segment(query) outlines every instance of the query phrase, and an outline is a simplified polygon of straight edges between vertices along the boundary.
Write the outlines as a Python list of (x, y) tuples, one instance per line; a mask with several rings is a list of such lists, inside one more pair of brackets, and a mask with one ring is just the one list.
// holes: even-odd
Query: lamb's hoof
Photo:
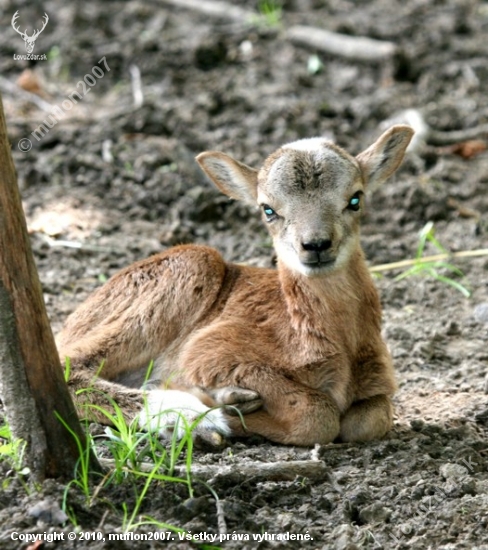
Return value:
[(217, 405), (225, 405), (225, 413), (231, 416), (237, 416), (241, 414), (245, 415), (254, 412), (263, 406), (263, 402), (259, 394), (255, 391), (235, 386), (229, 386), (210, 390), (209, 391), (210, 394), (216, 402)]
[(199, 431), (200, 432), (194, 433), (193, 439), (195, 447), (202, 451), (210, 452), (215, 451), (220, 451), (224, 449), (228, 444), (227, 440), (219, 433), (215, 431), (207, 431), (203, 432)]

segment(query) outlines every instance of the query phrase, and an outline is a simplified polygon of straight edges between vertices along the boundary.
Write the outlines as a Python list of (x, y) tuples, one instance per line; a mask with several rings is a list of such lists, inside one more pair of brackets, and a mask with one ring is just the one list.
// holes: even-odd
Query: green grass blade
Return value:
[(460, 292), (467, 298), (471, 297), (471, 292), (464, 286), (458, 282), (448, 277), (443, 276), (438, 274), (436, 278), (440, 281), (451, 286), (456, 289)]

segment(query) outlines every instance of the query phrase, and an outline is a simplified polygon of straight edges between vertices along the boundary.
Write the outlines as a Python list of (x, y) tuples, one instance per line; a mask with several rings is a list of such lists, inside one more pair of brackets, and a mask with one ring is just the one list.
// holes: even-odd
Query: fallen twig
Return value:
[(450, 253), (445, 253), (429, 256), (425, 256), (421, 258), (408, 259), (390, 263), (373, 266), (369, 268), (372, 273), (399, 269), (416, 265), (440, 261), (448, 259), (487, 256), (488, 254), (488, 249), (476, 249), (478, 250), (466, 251), (462, 251)]
[(465, 129), (449, 131), (440, 131), (432, 129), (425, 120), (424, 116), (420, 110), (415, 108), (410, 108), (395, 113), (386, 120), (381, 123), (380, 127), (385, 129), (395, 124), (406, 124), (410, 126), (414, 129), (415, 133), (414, 137), (407, 150), (410, 151), (417, 151), (421, 146), (423, 142), (433, 146), (448, 146), (485, 138), (488, 138), (488, 123)]
[(257, 15), (253, 12), (226, 2), (218, 0), (161, 0), (162, 3), (171, 5), (177, 7), (192, 10), (209, 16), (240, 22), (247, 22)]
[(34, 104), (38, 107), (44, 111), (49, 112), (53, 109), (53, 105), (39, 97), (38, 95), (34, 94), (23, 89), (16, 84), (12, 82), (4, 77), (0, 76), (0, 89), (3, 91), (13, 95), (17, 98)]
[(110, 512), (110, 509), (106, 509), (96, 529), (97, 531), (102, 529), (104, 527), (105, 523), (106, 520)]
[(135, 65), (131, 65), (129, 68), (130, 78), (131, 76), (131, 82), (133, 97), (133, 105), (135, 109), (139, 108), (143, 105), (144, 101), (144, 97), (142, 87), (141, 75), (139, 67)]
[(351, 60), (373, 62), (390, 59), (397, 53), (398, 49), (397, 45), (391, 42), (377, 40), (365, 37), (355, 37), (308, 26), (292, 26), (285, 32), (288, 39), (295, 43), (317, 49), (323, 52)]
[(426, 140), (429, 144), (437, 146), (450, 145), (479, 138), (488, 138), (488, 124), (482, 124), (475, 127), (460, 130), (450, 131), (438, 131), (429, 129)]
[(59, 240), (54, 239), (43, 233), (39, 232), (39, 234), (46, 243), (52, 248), (59, 247), (77, 249), (92, 252), (102, 253), (123, 252), (122, 249), (94, 245), (77, 241)]
[(223, 502), (219, 499), (216, 500), (217, 517), (217, 521), (218, 531), (220, 535), (224, 535), (227, 534), (227, 525), (226, 523)]
[[(269, 481), (289, 481), (293, 480), (297, 477), (306, 477), (312, 479), (326, 479), (328, 471), (324, 462), (319, 460), (299, 460), (295, 461), (283, 461), (271, 463), (264, 463), (256, 462), (248, 463), (246, 462), (229, 465), (209, 465), (193, 464), (191, 468), (191, 475), (211, 481), (220, 477), (227, 477), (239, 480), (247, 479), (251, 478), (256, 479), (265, 479)], [(176, 466), (174, 470), (174, 476), (179, 477), (186, 477), (187, 473), (186, 466)], [(144, 472), (151, 472), (154, 468), (154, 464), (146, 463), (139, 463), (138, 468)], [(115, 461), (107, 459), (100, 459), (101, 464), (105, 467), (112, 468), (115, 466)]]

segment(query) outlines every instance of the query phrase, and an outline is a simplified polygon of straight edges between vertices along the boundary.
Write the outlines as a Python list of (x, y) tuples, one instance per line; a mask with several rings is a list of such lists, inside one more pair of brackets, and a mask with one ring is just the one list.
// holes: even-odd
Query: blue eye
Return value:
[(271, 219), (278, 215), (276, 213), (270, 206), (266, 205), (263, 205), (263, 209), (265, 216), (269, 219)]
[(349, 201), (348, 205), (348, 209), (355, 211), (358, 211), (360, 207), (360, 192), (357, 192)]

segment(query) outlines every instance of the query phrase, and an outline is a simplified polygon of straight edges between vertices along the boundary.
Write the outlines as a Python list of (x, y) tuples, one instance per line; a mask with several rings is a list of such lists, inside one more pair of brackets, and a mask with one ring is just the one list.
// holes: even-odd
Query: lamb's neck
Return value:
[(348, 314), (356, 314), (360, 298), (360, 288), (362, 277), (361, 271), (366, 268), (361, 254), (356, 258), (352, 258), (350, 264), (331, 272), (312, 277), (307, 277), (289, 269), (285, 266), (279, 264), (279, 276), (283, 294), (292, 326), (297, 331), (322, 336), (326, 333), (332, 318), (338, 315), (342, 317)]

